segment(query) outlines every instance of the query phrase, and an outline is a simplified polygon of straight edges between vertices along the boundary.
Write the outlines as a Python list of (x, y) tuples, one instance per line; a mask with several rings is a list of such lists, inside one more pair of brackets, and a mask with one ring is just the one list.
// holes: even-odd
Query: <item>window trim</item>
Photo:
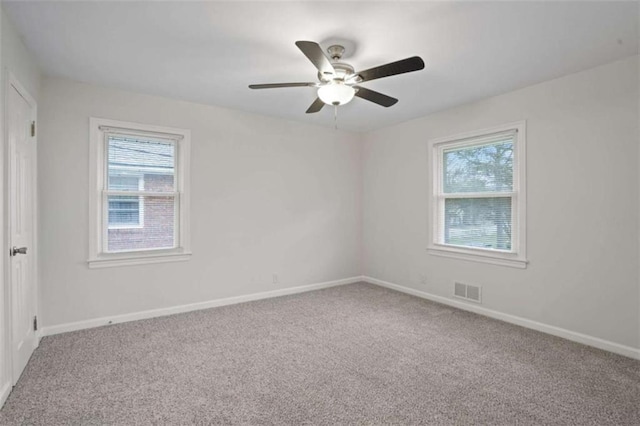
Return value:
[[(90, 134), (89, 219), (90, 228), (88, 266), (92, 268), (96, 268), (189, 260), (191, 255), (190, 237), (190, 130), (91, 117), (89, 121)], [(164, 138), (176, 140), (176, 201), (180, 205), (176, 212), (178, 216), (175, 232), (176, 247), (169, 249), (155, 249), (135, 250), (124, 252), (105, 252), (103, 246), (108, 225), (103, 226), (105, 216), (108, 212), (108, 205), (103, 194), (104, 184), (106, 177), (106, 148), (105, 135), (106, 131), (129, 135)]]
[[(427, 250), (429, 254), (438, 256), (519, 268), (526, 268), (528, 263), (526, 255), (526, 120), (493, 127), (435, 139), (428, 141), (428, 155), (431, 168), (429, 175), (430, 183), (428, 187), (430, 206), (428, 217), (428, 241)], [(511, 195), (513, 201), (512, 210), (512, 229), (517, 231), (513, 237), (511, 251), (467, 247), (445, 244), (438, 241), (441, 216), (439, 212), (439, 189), (442, 176), (442, 159), (441, 155), (445, 147), (449, 148), (474, 144), (471, 140), (509, 131), (515, 131), (516, 135), (514, 139), (514, 159), (513, 190), (503, 195)]]

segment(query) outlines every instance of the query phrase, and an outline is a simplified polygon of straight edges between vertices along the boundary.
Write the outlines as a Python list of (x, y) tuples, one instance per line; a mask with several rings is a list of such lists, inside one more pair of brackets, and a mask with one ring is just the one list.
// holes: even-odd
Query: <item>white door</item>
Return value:
[(36, 175), (35, 171), (36, 161), (35, 118), (35, 105), (30, 96), (17, 83), (9, 84), (6, 115), (7, 129), (7, 161), (8, 171), (7, 176), (8, 202), (9, 277), (11, 302), (12, 358), (12, 383), (16, 383), (38, 343), (35, 331), (36, 303), (35, 258), (34, 254)]

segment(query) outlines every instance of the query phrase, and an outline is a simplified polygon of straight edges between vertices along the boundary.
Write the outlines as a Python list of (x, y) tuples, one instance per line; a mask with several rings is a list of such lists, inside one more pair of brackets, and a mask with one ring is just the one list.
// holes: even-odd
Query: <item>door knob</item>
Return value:
[(19, 248), (14, 246), (11, 250), (11, 254), (12, 256), (16, 256), (18, 254), (27, 254), (27, 247), (21, 247)]

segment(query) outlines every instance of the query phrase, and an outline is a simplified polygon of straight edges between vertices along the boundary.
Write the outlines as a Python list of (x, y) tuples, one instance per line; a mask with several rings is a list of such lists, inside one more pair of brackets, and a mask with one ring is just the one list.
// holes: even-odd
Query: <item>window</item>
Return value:
[(432, 184), (432, 235), (429, 250), (431, 254), (517, 267), (526, 268), (525, 243), (525, 123), (522, 122), (438, 140), (430, 142), (433, 163)]
[(91, 118), (91, 162), (92, 166), (90, 204), (92, 233), (91, 237), (89, 267), (113, 266), (166, 261), (185, 260), (189, 258), (188, 211), (188, 189), (189, 131), (185, 130)]

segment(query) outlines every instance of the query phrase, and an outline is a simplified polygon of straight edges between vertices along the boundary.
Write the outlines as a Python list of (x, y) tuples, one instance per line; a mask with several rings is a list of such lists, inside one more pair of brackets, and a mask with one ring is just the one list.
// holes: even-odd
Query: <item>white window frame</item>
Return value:
[[(144, 197), (140, 196), (138, 199), (138, 224), (107, 224), (108, 229), (140, 229), (144, 227)], [(141, 173), (140, 175), (130, 175), (138, 179), (138, 190), (143, 192), (144, 188), (144, 177)], [(107, 202), (107, 215), (109, 210), (108, 201)]]
[[(526, 255), (526, 121), (520, 121), (494, 127), (431, 140), (427, 143), (431, 167), (429, 191), (430, 200), (429, 231), (429, 243), (426, 250), (432, 255), (519, 268), (526, 268), (528, 261)], [(498, 250), (479, 247), (466, 247), (447, 244), (443, 242), (444, 208), (444, 194), (442, 190), (442, 166), (444, 149), (447, 149), (481, 144), (481, 139), (511, 131), (515, 131), (513, 151), (513, 192), (501, 193), (512, 198), (512, 235), (511, 250)], [(495, 193), (483, 194), (469, 193), (468, 197), (483, 196), (495, 196)]]
[[(90, 268), (96, 268), (189, 260), (191, 255), (190, 240), (190, 130), (90, 117), (90, 174), (89, 213), (90, 231), (88, 264)], [(110, 252), (105, 251), (106, 234), (108, 229), (108, 202), (105, 193), (106, 170), (107, 166), (106, 149), (107, 134), (114, 133), (160, 138), (175, 141), (176, 149), (176, 167), (175, 178), (176, 186), (174, 195), (177, 201), (175, 235), (175, 247), (170, 249), (152, 249)]]

